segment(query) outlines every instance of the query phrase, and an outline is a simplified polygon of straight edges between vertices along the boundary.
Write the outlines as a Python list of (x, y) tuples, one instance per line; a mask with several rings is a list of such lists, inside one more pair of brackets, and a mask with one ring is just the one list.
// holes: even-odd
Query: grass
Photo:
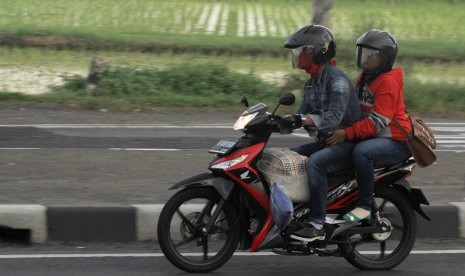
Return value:
[[(26, 72), (35, 71), (52, 76), (77, 74), (86, 75), (88, 70), (90, 60), (95, 56), (102, 58), (111, 66), (126, 66), (144, 69), (163, 69), (170, 64), (188, 64), (199, 61), (206, 62), (213, 60), (225, 65), (232, 71), (257, 74), (269, 82), (283, 83), (286, 79), (285, 75), (294, 74), (299, 74), (299, 70), (292, 70), (289, 56), (271, 57), (266, 55), (250, 56), (230, 56), (226, 55), (214, 56), (198, 53), (175, 53), (171, 52), (157, 53), (145, 53), (126, 51), (82, 51), (39, 49), (35, 48), (14, 48), (0, 47), (0, 68), (6, 69), (11, 68)], [(395, 65), (404, 67), (405, 78), (424, 84), (438, 84), (443, 83), (465, 87), (465, 78), (462, 73), (465, 68), (465, 62), (450, 62), (407, 60), (400, 59)], [(337, 57), (339, 67), (354, 80), (359, 72), (355, 65), (353, 60), (348, 61)], [(0, 82), (4, 83), (9, 75), (4, 72), (0, 76)]]
[[(86, 78), (78, 75), (65, 78), (65, 84), (52, 87), (51, 93), (35, 95), (27, 95), (19, 93), (0, 93), (0, 100), (52, 103), (97, 109), (103, 108), (121, 111), (128, 111), (138, 109), (152, 109), (180, 107), (199, 108), (215, 108), (233, 110), (237, 110), (239, 106), (239, 101), (242, 95), (247, 95), (251, 103), (263, 102), (271, 106), (275, 105), (280, 92), (291, 90), (297, 94), (298, 99), (301, 99), (302, 87), (306, 77), (304, 74), (294, 74), (287, 77), (287, 82), (279, 85), (263, 81), (254, 73), (239, 73), (232, 70), (220, 62), (201, 62), (197, 61), (187, 64), (174, 64), (167, 66), (163, 69), (143, 69), (125, 66), (110, 67), (105, 71), (104, 76), (97, 89), (90, 93), (84, 91)], [(464, 116), (465, 97), (463, 97), (463, 86), (431, 83), (423, 84), (413, 79), (407, 79), (405, 87), (405, 96), (406, 104), (411, 112), (438, 116), (449, 115)], [(290, 113), (295, 107), (288, 110)]]

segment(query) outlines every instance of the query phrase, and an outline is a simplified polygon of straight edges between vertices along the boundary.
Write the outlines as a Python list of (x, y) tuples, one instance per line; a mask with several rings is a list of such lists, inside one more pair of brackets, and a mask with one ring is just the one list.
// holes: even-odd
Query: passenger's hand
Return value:
[(326, 144), (333, 145), (335, 145), (343, 142), (347, 139), (346, 134), (344, 129), (339, 129), (335, 131), (334, 130), (333, 134), (326, 139)]

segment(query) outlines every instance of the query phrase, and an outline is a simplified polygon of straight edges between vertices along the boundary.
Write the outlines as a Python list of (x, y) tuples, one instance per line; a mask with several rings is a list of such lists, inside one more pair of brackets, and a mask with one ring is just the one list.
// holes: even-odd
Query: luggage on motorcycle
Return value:
[(265, 179), (269, 184), (276, 183), (291, 200), (293, 202), (309, 202), (309, 190), (307, 178), (307, 166), (308, 158), (286, 148), (268, 148), (263, 151), (261, 159), (258, 161), (257, 166), (260, 171), (263, 175)]
[(276, 225), (279, 229), (283, 229), (291, 222), (293, 213), (293, 204), (289, 198), (275, 182), (270, 189), (270, 208), (273, 219)]

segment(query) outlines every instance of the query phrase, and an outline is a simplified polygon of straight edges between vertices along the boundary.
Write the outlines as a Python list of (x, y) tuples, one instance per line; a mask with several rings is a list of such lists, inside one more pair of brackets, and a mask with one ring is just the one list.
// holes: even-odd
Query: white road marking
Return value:
[(182, 149), (178, 149), (160, 148), (109, 148), (110, 150), (127, 151), (179, 151)]
[[(206, 151), (209, 149), (203, 148), (204, 149), (196, 148), (180, 149), (170, 148), (107, 148), (108, 150), (121, 151), (173, 151)], [(49, 149), (51, 148), (0, 148), (0, 150), (40, 150)]]
[(437, 140), (435, 141), (439, 144), (465, 144), (465, 140)]
[(38, 150), (42, 148), (40, 148), (0, 148), (0, 150)]
[(185, 125), (180, 125), (158, 124), (14, 124), (10, 125), (0, 125), (0, 127), (9, 127), (13, 128), (18, 127), (33, 127), (45, 129), (55, 129), (59, 128), (78, 129), (84, 129), (88, 128), (103, 129), (107, 128), (108, 129), (117, 128), (126, 129), (151, 128), (174, 129), (180, 129), (184, 128), (189, 129), (209, 129), (207, 128), (216, 129), (233, 129), (233, 124), (229, 125), (215, 124), (207, 124)]
[(456, 127), (452, 126), (448, 127), (436, 127), (432, 126), (431, 129), (434, 131), (441, 131), (458, 132), (465, 132), (465, 127)]
[[(201, 124), (183, 125), (161, 124), (101, 124), (97, 123), (93, 124), (6, 124), (0, 125), (0, 127), (26, 127), (49, 128), (226, 128), (233, 129), (233, 122), (230, 124)], [(464, 132), (465, 134), (465, 123), (436, 123), (439, 125), (447, 125), (447, 127), (441, 126), (435, 127), (431, 127), (432, 129), (437, 131), (458, 132)], [(301, 136), (302, 135), (309, 136), (305, 133), (294, 133), (293, 135)], [(460, 125), (464, 125), (463, 127), (455, 127)], [(437, 135), (442, 137), (445, 135)], [(459, 134), (463, 135), (462, 133)]]
[(463, 135), (435, 135), (435, 137), (437, 140), (442, 139), (465, 139), (465, 136)]
[(437, 125), (461, 125), (465, 126), (465, 123), (455, 122), (445, 122), (439, 123), (441, 122), (436, 122), (434, 123), (426, 123), (430, 126)]
[[(8, 124), (0, 125), (0, 127), (6, 127), (10, 128), (19, 127), (34, 127), (44, 129), (155, 129), (227, 129), (232, 130), (233, 123), (229, 124), (220, 123), (216, 124), (194, 124), (188, 125), (158, 124), (103, 124), (96, 123), (92, 124)], [(435, 136), (440, 147), (437, 151), (446, 151), (458, 153), (462, 153), (465, 152), (459, 148), (465, 148), (465, 123), (430, 123), (429, 125), (436, 131), (452, 132), (452, 134), (440, 134)], [(140, 151), (169, 151), (192, 150), (203, 150), (201, 149), (174, 149), (152, 148), (109, 148), (113, 150)], [(310, 138), (306, 132), (300, 130), (291, 134), (295, 137)], [(3, 148), (0, 148), (0, 150), (37, 150), (42, 148), (26, 148), (20, 147), (16, 148), (7, 147)], [(249, 10), (253, 7), (249, 6)], [(240, 131), (236, 133), (240, 135)]]
[[(101, 253), (79, 254), (74, 254), (69, 254), (4, 254), (0, 255), (0, 259), (25, 259), (48, 258), (103, 258), (114, 257), (118, 258), (127, 257), (164, 257), (164, 253)], [(465, 254), (465, 250), (414, 250), (409, 253), (414, 255), (418, 254)], [(249, 257), (270, 256), (281, 256), (272, 252), (236, 252), (233, 256), (245, 256)], [(379, 254), (379, 251), (361, 251), (360, 254)], [(190, 253), (188, 254), (183, 254), (186, 256), (203, 256), (203, 253)], [(211, 255), (216, 254), (212, 252)]]

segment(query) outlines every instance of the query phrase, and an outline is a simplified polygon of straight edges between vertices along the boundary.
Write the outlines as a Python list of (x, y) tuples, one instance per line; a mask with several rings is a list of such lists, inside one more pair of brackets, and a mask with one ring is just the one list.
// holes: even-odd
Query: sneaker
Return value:
[(320, 229), (318, 229), (311, 225), (306, 225), (305, 227), (299, 230), (294, 232), (290, 237), (294, 239), (306, 242), (311, 242), (317, 240), (325, 240), (325, 232), (324, 228)]

